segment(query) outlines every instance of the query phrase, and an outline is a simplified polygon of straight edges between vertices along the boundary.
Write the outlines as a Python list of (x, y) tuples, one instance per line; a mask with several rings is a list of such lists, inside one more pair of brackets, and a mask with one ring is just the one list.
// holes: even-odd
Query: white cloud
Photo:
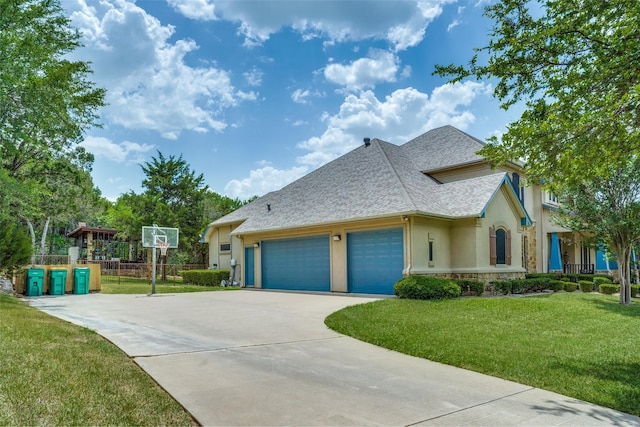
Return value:
[(254, 68), (249, 71), (243, 73), (243, 76), (247, 82), (248, 85), (256, 87), (261, 85), (262, 83), (263, 73), (260, 69)]
[(447, 28), (447, 32), (450, 32), (452, 29), (461, 24), (461, 21), (456, 19), (451, 23), (449, 24)]
[(271, 166), (264, 167), (251, 171), (249, 177), (241, 180), (232, 180), (224, 187), (224, 193), (230, 197), (234, 198), (247, 199), (256, 195), (263, 195), (271, 191), (279, 189), (307, 173), (309, 169), (305, 166), (295, 166), (289, 169), (283, 170), (277, 169)]
[(217, 18), (215, 12), (215, 6), (212, 1), (206, 0), (166, 0), (172, 7), (185, 16), (192, 19), (201, 20), (216, 20)]
[(153, 149), (155, 145), (147, 144), (140, 144), (128, 141), (124, 141), (120, 144), (112, 142), (109, 138), (101, 137), (88, 136), (81, 144), (84, 148), (96, 157), (101, 157), (119, 163), (127, 162), (128, 163), (138, 163), (144, 159), (143, 155)]
[(296, 89), (291, 95), (292, 100), (296, 103), (303, 104), (309, 104), (308, 97), (312, 95), (310, 94), (312, 93), (308, 90)]
[(347, 65), (338, 64), (334, 63), (327, 65), (324, 71), (325, 78), (331, 82), (337, 84), (353, 89), (359, 89), (369, 87), (374, 87), (377, 83), (384, 82), (395, 82), (399, 64), (399, 60), (397, 56), (390, 52), (375, 49), (371, 49), (367, 58), (361, 58), (354, 61)]
[(121, 0), (105, 0), (88, 6), (84, 0), (79, 0), (71, 10), (71, 20), (83, 33), (86, 47), (78, 50), (78, 54), (93, 62), (95, 82), (107, 89), (107, 105), (105, 115), (111, 122), (133, 129), (147, 129), (157, 131), (167, 139), (177, 139), (184, 129), (198, 132), (221, 131), (227, 127), (223, 114), (224, 110), (236, 106), (239, 102), (256, 98), (255, 93), (238, 91), (232, 86), (229, 72), (212, 67), (194, 67), (186, 64), (185, 56), (199, 48), (193, 40), (185, 39), (168, 42), (175, 32), (173, 26), (163, 26), (160, 21), (129, 1)]
[(278, 189), (296, 179), (305, 173), (340, 156), (361, 144), (364, 137), (377, 138), (397, 144), (401, 144), (430, 129), (449, 124), (464, 130), (476, 120), (469, 107), (478, 96), (491, 95), (491, 85), (468, 81), (463, 83), (449, 84), (435, 88), (430, 95), (411, 87), (397, 90), (381, 100), (372, 91), (368, 90), (347, 95), (336, 114), (323, 113), (321, 121), (328, 124), (324, 132), (299, 143), (297, 147), (307, 152), (296, 159), (298, 165), (284, 171), (269, 167), (251, 171), (248, 179), (231, 181), (224, 190), (236, 197), (256, 195), (262, 195), (268, 191)]
[(339, 42), (372, 39), (383, 39), (388, 41), (396, 52), (416, 45), (421, 41), (430, 22), (442, 12), (442, 5), (453, 0), (401, 1), (329, 1), (325, 0), (289, 1), (270, 0), (256, 1), (216, 1), (214, 9), (214, 0), (170, 0), (170, 4), (179, 12), (192, 19), (221, 19), (237, 23), (238, 33), (245, 38), (245, 46), (249, 47), (261, 44), (283, 28), (290, 27), (299, 33), (303, 40), (318, 38), (325, 38), (325, 45), (331, 45)]

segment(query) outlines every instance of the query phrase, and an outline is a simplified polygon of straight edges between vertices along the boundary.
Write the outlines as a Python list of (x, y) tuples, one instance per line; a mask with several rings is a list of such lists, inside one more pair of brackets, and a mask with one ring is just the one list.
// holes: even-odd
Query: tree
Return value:
[(7, 218), (0, 218), (0, 274), (5, 274), (11, 279), (15, 270), (28, 264), (30, 261), (32, 253), (32, 247), (28, 236), (25, 229), (17, 224), (17, 221)]
[[(471, 77), (496, 81), (494, 95), (505, 109), (524, 102), (526, 109), (518, 120), (510, 124), (499, 142), (495, 137), (480, 153), (497, 165), (516, 159), (522, 161), (529, 183), (543, 182), (546, 189), (563, 197), (560, 201), (569, 205), (574, 218), (570, 223), (579, 229), (588, 224), (597, 239), (608, 243), (617, 255), (621, 284), (621, 303), (630, 304), (629, 273), (629, 255), (631, 246), (640, 239), (634, 224), (640, 221), (637, 194), (633, 200), (635, 182), (627, 174), (638, 164), (636, 158), (640, 148), (640, 54), (640, 41), (637, 30), (640, 19), (640, 2), (633, 0), (553, 0), (541, 1), (505, 0), (488, 6), (484, 12), (493, 22), (489, 44), (477, 50), (467, 66), (436, 66), (436, 74), (453, 76), (452, 82)], [(596, 211), (607, 227), (597, 227), (591, 215)], [(615, 191), (607, 190), (613, 184)], [(590, 195), (591, 199), (579, 200)]]
[(197, 175), (182, 158), (173, 156), (165, 157), (159, 150), (157, 157), (152, 157), (151, 162), (146, 162), (141, 166), (146, 176), (141, 185), (145, 190), (141, 198), (143, 212), (138, 212), (140, 218), (144, 220), (146, 225), (157, 224), (161, 226), (180, 228), (180, 251), (188, 256), (191, 262), (202, 262), (203, 247), (199, 242), (201, 232), (203, 228), (202, 219), (203, 202), (208, 189), (204, 182), (203, 174)]
[(69, 60), (67, 55), (81, 45), (79, 32), (71, 27), (69, 19), (65, 17), (58, 0), (0, 0), (0, 105), (0, 167), (3, 184), (21, 191), (1, 190), (2, 205), (7, 206), (13, 214), (22, 218), (33, 230), (36, 223), (42, 227), (45, 237), (50, 219), (68, 207), (73, 187), (83, 173), (88, 174), (94, 157), (79, 145), (87, 128), (97, 125), (97, 109), (104, 105), (105, 90), (96, 87), (88, 78), (91, 72), (89, 63)]

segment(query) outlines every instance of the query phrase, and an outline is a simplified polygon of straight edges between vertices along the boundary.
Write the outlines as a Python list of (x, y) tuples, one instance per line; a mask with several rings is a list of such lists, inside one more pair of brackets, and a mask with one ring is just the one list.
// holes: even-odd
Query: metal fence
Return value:
[[(152, 274), (152, 265), (149, 263), (138, 263), (115, 260), (79, 260), (79, 263), (100, 265), (102, 283), (121, 283), (123, 279), (141, 279), (146, 280), (151, 284)], [(199, 269), (207, 269), (207, 264), (188, 264), (184, 265), (166, 264), (157, 263), (156, 268), (156, 281), (174, 283), (182, 283), (181, 271)]]

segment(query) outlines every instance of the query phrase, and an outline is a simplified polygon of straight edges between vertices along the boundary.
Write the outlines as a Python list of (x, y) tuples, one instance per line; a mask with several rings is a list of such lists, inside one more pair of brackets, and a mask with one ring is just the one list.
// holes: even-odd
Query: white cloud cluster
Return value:
[(423, 39), (427, 25), (442, 12), (442, 5), (454, 0), (401, 1), (385, 1), (367, 0), (355, 1), (321, 0), (290, 1), (274, 0), (248, 1), (182, 0), (170, 0), (169, 3), (179, 12), (192, 19), (222, 19), (238, 23), (238, 33), (245, 37), (245, 46), (252, 46), (263, 43), (282, 28), (290, 27), (299, 32), (304, 39), (308, 39), (320, 37), (326, 39), (325, 43), (332, 44), (338, 42), (371, 39), (380, 39), (387, 40), (397, 52), (416, 45)]
[(305, 166), (295, 166), (289, 169), (282, 170), (274, 168), (273, 166), (266, 166), (251, 171), (249, 177), (239, 180), (232, 180), (225, 186), (224, 190), (225, 194), (243, 199), (247, 199), (256, 195), (263, 195), (269, 192), (280, 188), (301, 177), (309, 171), (309, 168)]
[(326, 66), (324, 73), (325, 78), (329, 81), (346, 87), (350, 89), (355, 89), (370, 88), (381, 82), (392, 82), (396, 81), (396, 74), (399, 68), (399, 58), (393, 53), (376, 49), (372, 49), (367, 58), (361, 58), (354, 61), (347, 65), (332, 63)]
[(150, 152), (155, 146), (151, 144), (140, 144), (128, 141), (124, 141), (121, 143), (115, 143), (108, 138), (102, 137), (88, 136), (81, 144), (86, 150), (92, 153), (96, 157), (101, 157), (119, 163), (139, 163), (144, 161), (144, 154)]
[[(185, 56), (199, 47), (194, 41), (186, 39), (168, 42), (175, 30), (170, 26), (164, 26), (155, 18), (133, 3), (123, 0), (106, 0), (89, 5), (83, 0), (79, 0), (70, 16), (74, 25), (84, 33), (86, 47), (81, 51), (94, 65), (96, 83), (108, 89), (106, 115), (111, 122), (133, 129), (149, 129), (157, 131), (165, 138), (176, 139), (184, 129), (204, 133), (210, 130), (221, 131), (227, 126), (221, 112), (245, 100), (253, 100), (257, 96), (252, 92), (243, 92), (235, 89), (231, 83), (229, 73), (214, 67), (193, 67), (186, 63)], [(188, 7), (188, 2), (181, 2), (184, 7)]]
[(435, 88), (430, 95), (413, 88), (398, 89), (383, 99), (378, 99), (372, 91), (368, 90), (346, 96), (336, 115), (323, 114), (323, 119), (326, 124), (326, 128), (322, 135), (313, 137), (299, 143), (297, 147), (308, 152), (297, 158), (298, 166), (285, 170), (278, 170), (271, 166), (251, 171), (248, 179), (230, 181), (224, 191), (232, 197), (246, 198), (256, 194), (260, 195), (278, 189), (307, 172), (322, 165), (351, 150), (361, 144), (364, 137), (377, 138), (397, 144), (401, 144), (430, 129), (449, 124), (464, 130), (475, 121), (475, 116), (468, 107), (479, 96), (491, 94), (491, 85), (469, 81), (462, 83), (448, 84)]

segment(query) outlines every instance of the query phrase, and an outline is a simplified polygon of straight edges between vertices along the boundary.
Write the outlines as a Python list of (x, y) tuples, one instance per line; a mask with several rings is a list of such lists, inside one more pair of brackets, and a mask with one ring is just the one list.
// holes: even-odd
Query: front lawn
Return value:
[(77, 326), (46, 314), (11, 296), (0, 294), (0, 426), (54, 425), (83, 426), (116, 425), (145, 426), (172, 425), (182, 426), (197, 425), (189, 414), (118, 348), (91, 330)]
[(397, 299), (388, 299), (346, 308), (329, 316), (326, 320), (327, 326), (339, 332), (373, 344), (404, 353), (518, 382), (640, 416), (640, 303), (621, 307), (616, 296), (575, 293), (558, 293), (544, 296), (512, 298), (470, 298), (440, 301), (424, 301)]

